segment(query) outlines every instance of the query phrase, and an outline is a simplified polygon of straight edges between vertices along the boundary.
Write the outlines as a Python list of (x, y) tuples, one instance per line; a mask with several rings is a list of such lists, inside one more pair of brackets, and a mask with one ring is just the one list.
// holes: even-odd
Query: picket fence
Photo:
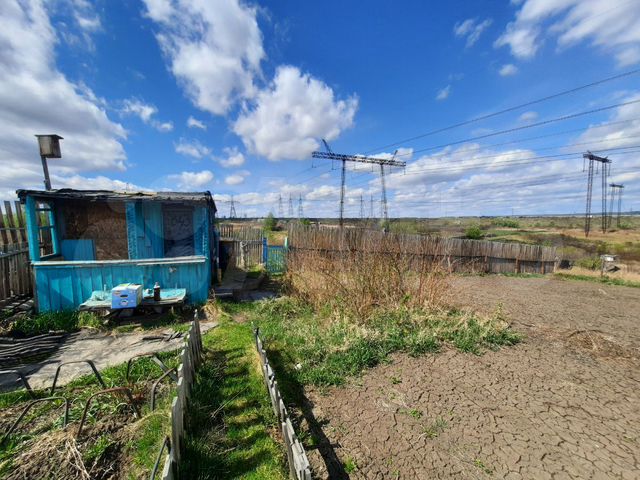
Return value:
[(309, 462), (303, 447), (296, 435), (290, 418), (281, 396), (273, 370), (270, 365), (259, 334), (259, 330), (257, 327), (254, 331), (256, 349), (259, 354), (265, 384), (269, 393), (273, 410), (279, 422), (287, 453), (290, 477), (294, 480), (311, 480), (311, 475)]
[(197, 369), (202, 361), (203, 346), (199, 318), (196, 310), (185, 339), (185, 345), (181, 353), (181, 363), (178, 369), (177, 395), (173, 399), (171, 409), (171, 438), (166, 438), (158, 454), (156, 462), (151, 475), (151, 480), (155, 479), (162, 460), (163, 453), (168, 449), (160, 479), (165, 480), (173, 480), (178, 478), (178, 471), (183, 451), (183, 442), (185, 431), (185, 418)]

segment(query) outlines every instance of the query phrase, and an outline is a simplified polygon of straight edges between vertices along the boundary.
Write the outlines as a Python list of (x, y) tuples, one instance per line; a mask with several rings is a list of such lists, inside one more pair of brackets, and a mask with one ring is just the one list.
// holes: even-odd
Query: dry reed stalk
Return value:
[(291, 293), (319, 308), (329, 304), (340, 308), (360, 320), (365, 319), (376, 308), (392, 309), (402, 305), (426, 308), (441, 307), (449, 286), (442, 262), (443, 256), (432, 255), (434, 248), (432, 239), (392, 235), (371, 235), (359, 230), (344, 230), (319, 234), (312, 232), (306, 236), (304, 245), (294, 244), (289, 253), (287, 265), (287, 278)]

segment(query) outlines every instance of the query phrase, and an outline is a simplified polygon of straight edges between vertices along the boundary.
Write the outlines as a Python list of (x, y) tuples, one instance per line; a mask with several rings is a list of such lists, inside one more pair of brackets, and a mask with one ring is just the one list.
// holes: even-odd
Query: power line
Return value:
[[(523, 139), (497, 143), (455, 151), (456, 154), (474, 151), (479, 151), (484, 149), (518, 143), (546, 138), (558, 135), (583, 131), (585, 127), (547, 134)], [(604, 123), (600, 125), (591, 127), (593, 129), (597, 129), (615, 125), (629, 123), (640, 119), (640, 116), (632, 119)], [(301, 181), (300, 183), (305, 183), (330, 172), (330, 169), (312, 176)], [(443, 148), (450, 145), (449, 144), (437, 147), (429, 147), (412, 151), (411, 154), (418, 153), (439, 148)], [(450, 152), (431, 156), (432, 159), (443, 158), (450, 155)], [(370, 172), (360, 172), (358, 173), (350, 172), (354, 175), (365, 175)], [(465, 143), (474, 139), (469, 139), (457, 143)], [(396, 156), (406, 156), (410, 154), (403, 153)], [(576, 146), (576, 144), (568, 144), (563, 146)], [(602, 141), (609, 140), (603, 137)], [(584, 141), (583, 145), (588, 143)], [(497, 134), (501, 132), (494, 132)]]
[[(462, 165), (446, 167), (431, 167), (422, 169), (406, 171), (406, 175), (412, 175), (430, 173), (448, 173), (461, 172), (471, 170), (479, 170), (488, 167), (497, 168), (501, 168), (509, 166), (535, 164), (540, 160), (561, 161), (568, 160), (563, 157), (570, 157), (578, 155), (582, 155), (582, 152), (575, 151), (566, 153), (535, 156), (499, 162), (495, 162), (489, 165)], [(632, 149), (640, 148), (640, 145), (630, 145), (632, 146), (614, 147), (605, 149), (591, 150), (594, 152), (611, 152), (621, 150), (631, 150), (627, 153), (636, 153)], [(373, 181), (370, 179), (364, 179), (361, 181), (352, 182), (352, 186), (360, 186)], [(501, 154), (491, 156), (477, 157), (473, 159), (495, 159), (509, 154)], [(395, 173), (396, 177), (402, 175)]]
[[(630, 105), (640, 103), (640, 99), (632, 100), (633, 101), (624, 102), (606, 106), (566, 115), (530, 124), (517, 127), (514, 127), (478, 136), (434, 146), (415, 150), (411, 154), (425, 151), (432, 150), (469, 142), (500, 135), (537, 127), (571, 119), (616, 108)], [(397, 156), (406, 156), (410, 153), (404, 153)]]
[(613, 76), (602, 79), (591, 83), (576, 87), (521, 104), (514, 106), (495, 112), (473, 118), (468, 120), (444, 127), (411, 137), (375, 148), (365, 152), (370, 153), (374, 151), (379, 151), (412, 141), (473, 123), (491, 118), (523, 108), (527, 107), (582, 90), (633, 75), (640, 73), (640, 69), (636, 69)]

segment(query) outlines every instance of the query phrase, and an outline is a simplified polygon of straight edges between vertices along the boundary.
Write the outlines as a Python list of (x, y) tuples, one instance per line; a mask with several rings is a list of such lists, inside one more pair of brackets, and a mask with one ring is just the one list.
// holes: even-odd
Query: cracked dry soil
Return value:
[(640, 479), (640, 381), (640, 289), (542, 278), (525, 279), (497, 277), (463, 277), (454, 279), (455, 304), (489, 313), (501, 302), (516, 329), (527, 336), (521, 344), (476, 356), (446, 348), (442, 353), (415, 358), (397, 354), (389, 364), (378, 366), (344, 388), (333, 388), (323, 393), (312, 390), (307, 392), (316, 419), (331, 447), (325, 442), (307, 451), (316, 477), (329, 478), (326, 461), (331, 448), (345, 467), (331, 467), (331, 478), (378, 479), (476, 479), (493, 478), (520, 479)]

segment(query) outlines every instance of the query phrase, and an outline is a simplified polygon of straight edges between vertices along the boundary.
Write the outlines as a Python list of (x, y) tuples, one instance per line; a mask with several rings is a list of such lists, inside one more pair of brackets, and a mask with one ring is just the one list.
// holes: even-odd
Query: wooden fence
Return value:
[(230, 249), (229, 256), (229, 262), (239, 268), (248, 268), (260, 264), (263, 259), (263, 232), (261, 228), (252, 226), (229, 224), (222, 223), (218, 225), (220, 236), (220, 241), (224, 243)]
[(24, 212), (20, 203), (16, 201), (13, 209), (10, 201), (4, 201), (4, 212), (0, 205), (0, 307), (5, 305), (14, 297), (25, 295), (31, 295), (33, 290), (31, 270), (29, 264), (28, 246)]
[(259, 354), (265, 383), (267, 389), (269, 393), (273, 410), (279, 422), (283, 439), (286, 447), (287, 453), (290, 476), (292, 480), (311, 480), (310, 466), (306, 454), (302, 445), (298, 439), (293, 428), (290, 417), (282, 399), (274, 373), (270, 365), (261, 340), (259, 336), (259, 330), (257, 327), (254, 332), (256, 348)]
[(189, 402), (196, 371), (202, 360), (202, 351), (203, 347), (198, 312), (196, 311), (186, 336), (185, 345), (181, 353), (181, 363), (178, 369), (177, 395), (173, 398), (171, 410), (171, 438), (164, 442), (160, 451), (154, 468), (151, 474), (151, 480), (156, 478), (158, 467), (161, 461), (163, 452), (168, 448), (168, 452), (165, 458), (164, 465), (161, 475), (162, 480), (172, 480), (178, 478), (178, 472), (183, 448), (185, 417)]
[(513, 243), (508, 243), (429, 236), (394, 234), (362, 229), (328, 229), (298, 226), (289, 228), (289, 251), (296, 256), (315, 252), (335, 256), (347, 255), (356, 252), (363, 252), (375, 255), (408, 256), (438, 262), (450, 272), (514, 273), (553, 273), (558, 255), (554, 247)]

